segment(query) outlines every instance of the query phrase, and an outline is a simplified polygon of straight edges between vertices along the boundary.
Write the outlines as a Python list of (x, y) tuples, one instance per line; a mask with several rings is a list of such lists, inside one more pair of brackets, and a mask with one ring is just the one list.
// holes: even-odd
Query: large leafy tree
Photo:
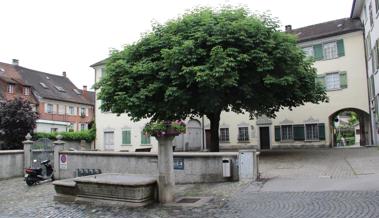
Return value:
[(311, 60), (307, 59), (297, 44), (295, 36), (278, 30), (278, 22), (267, 15), (256, 15), (243, 8), (224, 8), (217, 10), (206, 8), (193, 10), (178, 18), (161, 25), (155, 24), (152, 31), (142, 36), (138, 42), (127, 46), (121, 51), (116, 51), (109, 57), (106, 67), (106, 75), (95, 87), (101, 89), (98, 98), (104, 101), (100, 108), (117, 113), (126, 113), (135, 120), (143, 118), (151, 118), (155, 120), (165, 120), (182, 119), (189, 116), (205, 116), (210, 120), (211, 128), (211, 151), (219, 151), (219, 139), (218, 132), (221, 111), (233, 111), (239, 113), (250, 112), (251, 118), (261, 115), (274, 117), (276, 112), (285, 107), (297, 107), (307, 102), (316, 103), (328, 99), (321, 85), (315, 82), (316, 72)]
[(0, 102), (0, 139), (4, 144), (6, 149), (17, 149), (22, 148), (22, 142), (27, 134), (32, 132), (36, 125), (36, 121), (38, 118), (38, 114), (32, 110), (32, 108), (29, 102), (20, 98), (16, 98), (16, 99), (4, 102)]

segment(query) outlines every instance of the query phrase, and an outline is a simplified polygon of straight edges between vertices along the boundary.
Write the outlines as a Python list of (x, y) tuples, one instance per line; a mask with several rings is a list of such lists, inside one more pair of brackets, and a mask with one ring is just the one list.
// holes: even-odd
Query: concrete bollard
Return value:
[(27, 140), (23, 141), (24, 153), (24, 169), (32, 167), (31, 166), (31, 149), (34, 142), (30, 139), (32, 139), (32, 137), (29, 132), (25, 137), (25, 139)]
[(59, 152), (64, 150), (64, 148), (65, 142), (61, 140), (63, 136), (59, 135), (56, 137), (57, 139), (58, 140), (53, 142), (54, 146), (54, 175), (55, 179), (60, 179), (60, 167)]

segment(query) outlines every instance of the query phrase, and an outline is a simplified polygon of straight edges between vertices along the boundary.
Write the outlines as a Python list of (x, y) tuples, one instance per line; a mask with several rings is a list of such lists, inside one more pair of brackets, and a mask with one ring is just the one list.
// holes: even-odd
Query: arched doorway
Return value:
[(174, 138), (175, 151), (200, 151), (202, 147), (202, 130), (200, 121), (193, 119), (192, 119), (187, 122), (186, 129), (186, 133), (178, 136)]
[(371, 138), (370, 117), (368, 113), (362, 110), (355, 108), (346, 108), (338, 110), (329, 116), (330, 136), (330, 147), (353, 147), (366, 146), (371, 144)]

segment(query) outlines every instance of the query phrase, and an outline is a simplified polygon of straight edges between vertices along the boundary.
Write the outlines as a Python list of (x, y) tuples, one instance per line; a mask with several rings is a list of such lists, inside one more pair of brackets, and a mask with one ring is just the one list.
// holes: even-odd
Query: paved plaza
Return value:
[(212, 196), (213, 200), (200, 207), (182, 207), (162, 206), (157, 204), (144, 208), (127, 208), (119, 206), (106, 206), (57, 202), (52, 199), (55, 193), (51, 183), (46, 183), (28, 188), (21, 178), (17, 178), (0, 181), (0, 217), (144, 217), (148, 218), (169, 217), (320, 217), (379, 217), (379, 150), (375, 148), (361, 148), (357, 149), (327, 149), (276, 151), (261, 154), (260, 168), (262, 180), (254, 183), (245, 182), (189, 185), (177, 185), (177, 196)]

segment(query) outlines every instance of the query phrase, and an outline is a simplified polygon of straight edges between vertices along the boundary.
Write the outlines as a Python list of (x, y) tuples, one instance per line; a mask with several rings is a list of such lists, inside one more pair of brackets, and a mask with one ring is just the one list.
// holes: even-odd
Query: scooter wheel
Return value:
[(35, 179), (34, 179), (29, 176), (25, 178), (27, 179), (25, 180), (27, 185), (30, 186), (31, 186), (35, 183)]

